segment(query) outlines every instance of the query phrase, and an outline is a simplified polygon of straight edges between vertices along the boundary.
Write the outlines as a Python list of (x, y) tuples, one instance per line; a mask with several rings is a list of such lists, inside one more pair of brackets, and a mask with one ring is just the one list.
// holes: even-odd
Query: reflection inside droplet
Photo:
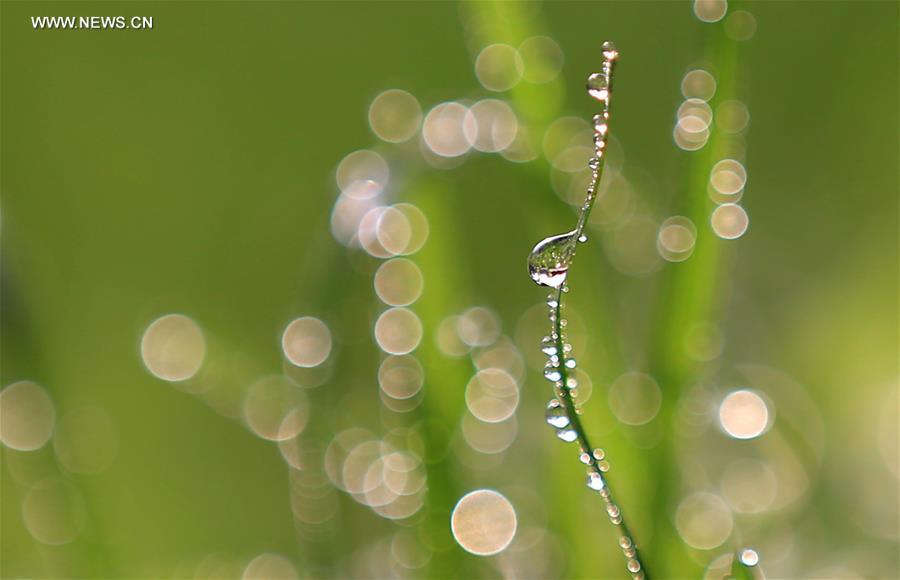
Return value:
[(529, 275), (533, 281), (540, 285), (556, 288), (560, 287), (566, 282), (568, 268), (574, 255), (576, 243), (576, 231), (548, 237), (538, 243), (532, 250), (528, 257), (528, 265)]

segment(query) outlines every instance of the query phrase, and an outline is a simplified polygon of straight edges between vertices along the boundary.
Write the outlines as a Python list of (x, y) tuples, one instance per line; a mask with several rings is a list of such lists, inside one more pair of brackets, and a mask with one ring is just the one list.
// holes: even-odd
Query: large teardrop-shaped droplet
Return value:
[(567, 233), (545, 238), (534, 247), (528, 258), (528, 266), (530, 278), (538, 284), (554, 288), (558, 288), (565, 283), (569, 266), (573, 257), (576, 240), (576, 232), (572, 231)]
[(546, 412), (546, 422), (553, 427), (557, 429), (563, 429), (569, 425), (570, 421), (565, 409), (557, 399), (552, 399), (548, 404)]

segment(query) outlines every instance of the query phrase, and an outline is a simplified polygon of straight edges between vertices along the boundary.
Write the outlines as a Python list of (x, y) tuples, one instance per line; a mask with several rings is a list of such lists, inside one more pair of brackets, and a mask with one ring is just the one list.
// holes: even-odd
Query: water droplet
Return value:
[(584, 243), (588, 241), (588, 236), (584, 234), (583, 234), (577, 238), (580, 243)]
[(616, 504), (612, 503), (608, 504), (606, 509), (608, 514), (611, 518), (617, 518), (620, 514), (620, 510)]
[(575, 359), (569, 359), (565, 360), (565, 364), (566, 368), (573, 369), (575, 368), (577, 363), (576, 363)]
[(757, 551), (751, 548), (747, 548), (742, 550), (740, 554), (740, 562), (746, 566), (752, 567), (757, 565), (759, 561), (759, 555)]
[(595, 472), (588, 473), (587, 482), (587, 486), (591, 489), (595, 491), (600, 491), (605, 488), (606, 485), (605, 482), (600, 474)]
[(589, 454), (585, 452), (582, 452), (579, 457), (579, 460), (583, 463), (587, 465), (591, 464), (591, 458)]
[(628, 549), (632, 546), (632, 541), (630, 537), (624, 535), (619, 538), (619, 545), (623, 550)]
[(588, 162), (588, 166), (590, 169), (595, 171), (599, 168), (601, 160), (599, 157), (591, 157)]
[(605, 453), (603, 449), (599, 448), (598, 448), (593, 451), (593, 457), (598, 461), (602, 461), (605, 457)]
[(618, 58), (619, 54), (613, 42), (611, 41), (604, 41), (602, 45), (603, 55), (604, 59), (611, 61)]
[(640, 571), (641, 567), (640, 563), (635, 559), (630, 559), (627, 564), (628, 571), (632, 573), (636, 573)]
[(578, 385), (577, 380), (573, 377), (569, 377), (566, 381), (566, 387), (571, 390), (574, 390)]
[(604, 460), (603, 461), (599, 461), (598, 466), (601, 472), (608, 472), (610, 468), (609, 462)]
[(557, 347), (552, 345), (547, 345), (541, 348), (542, 352), (547, 355), (550, 356), (556, 355), (558, 351)]
[(609, 97), (609, 78), (606, 73), (600, 72), (602, 73), (593, 73), (588, 78), (587, 85), (587, 89), (590, 96), (600, 101), (606, 102)]
[(528, 258), (529, 275), (536, 284), (557, 288), (563, 285), (566, 279), (569, 266), (574, 255), (576, 233), (572, 231), (567, 233), (553, 236), (546, 238), (535, 245)]
[(557, 429), (563, 429), (569, 426), (570, 420), (565, 409), (557, 399), (552, 399), (548, 404), (545, 417), (547, 423)]
[(576, 440), (578, 436), (576, 430), (569, 428), (564, 429), (557, 430), (557, 437), (562, 440), (566, 442), (572, 442)]

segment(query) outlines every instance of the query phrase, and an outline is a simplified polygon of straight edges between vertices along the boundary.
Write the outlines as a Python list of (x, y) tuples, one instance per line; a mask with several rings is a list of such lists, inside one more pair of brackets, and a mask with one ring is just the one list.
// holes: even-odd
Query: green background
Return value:
[[(435, 551), (426, 567), (405, 573), (414, 577), (495, 577), (503, 575), (624, 578), (624, 564), (599, 501), (586, 490), (576, 454), (541, 424), (549, 387), (531, 367), (522, 386), (518, 437), (496, 466), (478, 470), (459, 460), (452, 438), (465, 409), (463, 395), (472, 362), (443, 356), (433, 343), (441, 319), (478, 304), (496, 311), (510, 337), (523, 315), (545, 295), (527, 279), (523, 260), (536, 240), (574, 224), (572, 211), (552, 192), (547, 159), (521, 164), (475, 152), (454, 170), (432, 169), (412, 147), (381, 144), (368, 127), (366, 108), (388, 87), (408, 90), (426, 110), (444, 100), (495, 97), (478, 84), (464, 22), (477, 22), (476, 46), (550, 35), (566, 54), (561, 76), (545, 86), (523, 83), (504, 97), (528, 117), (535, 135), (560, 115), (590, 116), (594, 107), (581, 88), (586, 75), (597, 68), (601, 39), (614, 38), (620, 50), (612, 128), (650, 216), (688, 215), (699, 227), (696, 253), (684, 263), (664, 263), (650, 276), (629, 276), (611, 265), (601, 234), (581, 248), (571, 279), (570, 303), (583, 322), (588, 348), (575, 354), (595, 383), (583, 417), (609, 455), (611, 481), (654, 577), (698, 577), (711, 558), (747, 544), (759, 547), (765, 568), (767, 541), (782, 550), (767, 570), (772, 577), (895, 576), (898, 567), (896, 474), (888, 470), (881, 441), (896, 439), (898, 319), (898, 5), (893, 2), (732, 2), (755, 16), (759, 28), (752, 39), (738, 44), (722, 35), (722, 23), (700, 23), (687, 2), (563, 2), (528, 4), (241, 2), (5, 2), (0, 5), (0, 121), (2, 129), (2, 386), (27, 378), (47, 388), (59, 414), (82, 405), (101, 406), (111, 417), (119, 450), (111, 467), (98, 475), (62, 474), (85, 499), (87, 527), (74, 543), (50, 547), (32, 539), (22, 521), (21, 501), (36, 478), (59, 472), (51, 445), (33, 453), (2, 449), (2, 577), (193, 577), (210, 554), (235, 576), (255, 554), (276, 551), (291, 560), (302, 577), (379, 576), (367, 552), (404, 526)], [(214, 376), (239, 389), (255, 376), (282, 371), (279, 337), (287, 322), (303, 314), (323, 318), (335, 337), (331, 379), (308, 393), (312, 412), (306, 438), (323, 447), (341, 429), (361, 425), (378, 434), (405, 420), (425, 433), (429, 491), (423, 512), (405, 523), (385, 520), (339, 491), (337, 516), (324, 527), (307, 531), (291, 517), (288, 470), (276, 448), (191, 395), (149, 375), (140, 360), (140, 336), (151, 321), (168, 312), (184, 312), (200, 324), (208, 340), (209, 360), (240, 360)], [(731, 539), (713, 551), (684, 548), (670, 523), (679, 498), (695, 488), (690, 461), (723, 461), (752, 443), (730, 441), (712, 428), (702, 438), (720, 441), (713, 451), (691, 450), (673, 417), (681, 395), (698, 383), (726, 389), (744, 365), (760, 365), (793, 385), (810, 405), (779, 405), (779, 381), (757, 386), (776, 401), (776, 425), (800, 425), (781, 452), (798, 457), (810, 484), (797, 502), (782, 510), (737, 519)], [(378, 260), (333, 242), (329, 228), (336, 164), (352, 150), (377, 147), (406, 178), (391, 199), (415, 203), (429, 218), (431, 235), (424, 249), (412, 257), (425, 273), (425, 294), (413, 307), (424, 323), (425, 402), (412, 414), (385, 419), (377, 394), (378, 350), (371, 327), (382, 307), (371, 287)], [(686, 69), (710, 62), (751, 110), (747, 147), (749, 231), (737, 241), (718, 240), (710, 232), (704, 182), (711, 156), (675, 148), (671, 132)], [(448, 514), (459, 497), (478, 487), (504, 491), (518, 511), (519, 524), (547, 530), (538, 550), (546, 568), (515, 569), (516, 554), (482, 559), (462, 551), (449, 536)], [(635, 429), (615, 423), (604, 393), (616, 376), (628, 369), (649, 372), (662, 387), (661, 438), (647, 450)], [(34, 31), (30, 15), (153, 15), (154, 30)], [(706, 319), (718, 323), (725, 338), (725, 352), (711, 363), (690, 363), (680, 348), (685, 327)], [(531, 359), (539, 345), (516, 344)], [(821, 437), (803, 430), (821, 424)]]

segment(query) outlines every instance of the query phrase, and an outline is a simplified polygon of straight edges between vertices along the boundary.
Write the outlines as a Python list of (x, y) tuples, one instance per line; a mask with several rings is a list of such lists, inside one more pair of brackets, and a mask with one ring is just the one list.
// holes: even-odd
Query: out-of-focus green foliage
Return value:
[[(570, 329), (579, 364), (594, 386), (582, 419), (609, 459), (615, 492), (654, 578), (726, 573), (736, 550), (752, 545), (769, 577), (891, 577), (898, 568), (898, 4), (889, 2), (732, 2), (727, 10), (751, 13), (757, 29), (750, 40), (735, 41), (723, 21), (702, 23), (688, 2), (515, 3), (11, 2), (0, 3), (1, 388), (32, 380), (49, 394), (55, 416), (53, 437), (36, 451), (1, 446), (0, 577), (272, 577), (294, 572), (300, 577), (624, 577), (628, 574), (601, 501), (587, 489), (576, 452), (542, 424), (550, 387), (540, 376), (545, 292), (528, 281), (524, 258), (537, 240), (572, 226), (567, 180), (545, 137), (563, 116), (588, 120), (595, 108), (582, 89), (604, 39), (614, 39), (621, 52), (614, 92), (611, 157), (629, 201), (580, 248), (568, 301)], [(408, 410), (379, 394), (380, 350), (374, 326), (385, 307), (372, 287), (381, 259), (334, 240), (331, 218), (339, 192), (334, 170), (349, 153), (370, 148), (387, 161), (391, 177), (379, 203), (412, 203), (428, 218), (428, 240), (410, 259), (423, 273), (423, 295), (410, 306), (424, 329), (414, 354), (424, 371), (424, 387)], [(425, 114), (441, 102), (475, 103), (492, 97), (508, 103), (535, 158), (524, 163), (473, 150), (449, 165), (427, 150), (420, 131), (408, 143), (388, 144), (373, 133), (367, 111), (375, 96), (395, 87), (413, 94)], [(466, 389), (487, 343), (452, 356), (438, 338), (458, 340), (451, 318), (475, 307), (499, 327), (497, 343), (524, 359), (512, 445), (498, 453), (480, 453), (466, 439)], [(363, 492), (351, 497), (333, 480), (355, 475), (328, 453), (353, 430), (415, 462), (425, 479), (413, 515), (400, 517)], [(709, 70), (718, 82), (711, 110), (732, 99), (746, 103), (751, 121), (738, 138), (723, 136), (714, 119), (708, 143), (698, 151), (683, 151), (672, 141), (683, 76), (695, 67)], [(450, 533), (450, 511), (464, 494), (484, 487), (500, 491), (517, 511), (517, 537), (499, 556), (479, 557), (464, 551)], [(565, 56), (559, 76), (494, 92), (479, 84), (474, 64), (482, 48), (497, 43), (518, 47), (535, 35), (552, 38)], [(206, 350), (201, 372), (184, 383), (159, 380), (142, 362), (141, 340), (152, 321), (171, 313), (187, 315), (202, 333)], [(246, 424), (246, 393), (270, 375), (286, 376), (305, 418), (303, 432), (280, 447)], [(740, 201), (750, 226), (738, 240), (723, 240), (710, 227), (709, 175), (716, 161), (739, 158), (749, 175)], [(334, 344), (326, 362), (317, 369), (296, 368), (282, 354), (282, 332), (303, 315), (324, 320)], [(760, 395), (771, 417), (768, 432), (746, 441), (727, 436), (719, 424), (725, 395), (745, 387)], [(649, 423), (629, 426), (620, 420), (614, 386), (627, 372), (647, 373), (662, 397)], [(153, 30), (33, 30), (31, 16), (152, 15)], [(686, 216), (697, 230), (690, 258), (668, 262), (657, 254), (656, 231), (670, 216)], [(731, 526), (712, 547), (697, 529), (714, 529), (723, 513)], [(4, 402), (0, 432), (17, 428), (18, 410)]]

